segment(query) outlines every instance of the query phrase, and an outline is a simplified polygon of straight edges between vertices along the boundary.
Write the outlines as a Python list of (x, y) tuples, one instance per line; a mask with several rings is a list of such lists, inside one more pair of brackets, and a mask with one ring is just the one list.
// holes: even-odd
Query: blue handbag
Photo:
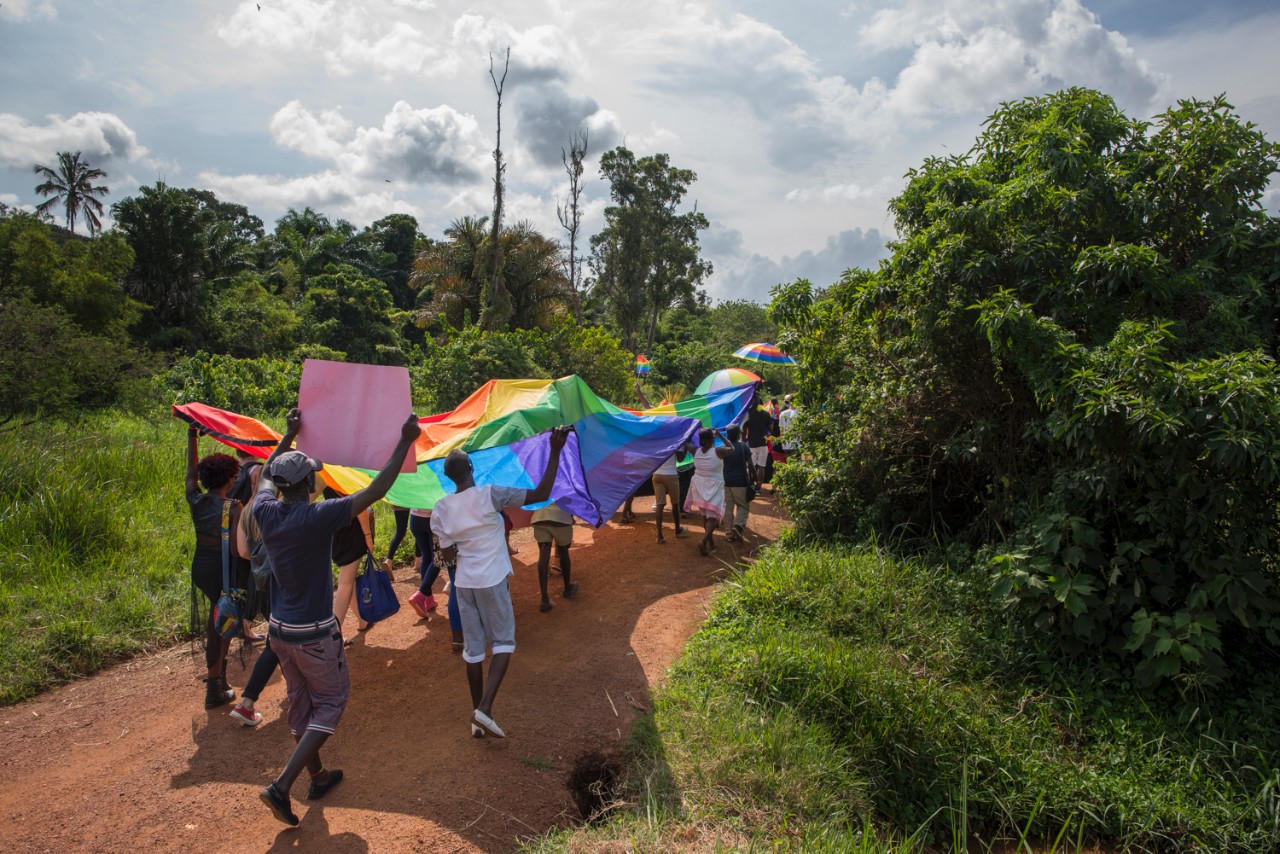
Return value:
[(360, 618), (370, 624), (375, 623), (394, 615), (401, 607), (388, 574), (376, 567), (372, 553), (368, 553), (356, 579), (356, 593), (357, 607)]

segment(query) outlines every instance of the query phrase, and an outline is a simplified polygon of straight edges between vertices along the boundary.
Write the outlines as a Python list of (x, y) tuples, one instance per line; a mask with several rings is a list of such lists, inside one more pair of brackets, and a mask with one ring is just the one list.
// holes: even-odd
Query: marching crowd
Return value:
[[(296, 746), (279, 775), (259, 795), (278, 820), (296, 827), (290, 791), (304, 769), (309, 773), (308, 800), (320, 799), (343, 779), (343, 770), (325, 768), (319, 752), (343, 716), (350, 688), (343, 633), (360, 565), (374, 552), (372, 505), (386, 495), (420, 431), (416, 414), (403, 423), (398, 443), (383, 468), (365, 488), (344, 496), (326, 486), (321, 501), (317, 480), (322, 463), (293, 448), (303, 416), (296, 408), (288, 416), (286, 433), (264, 463), (244, 452), (239, 459), (219, 452), (198, 459), (198, 427), (189, 428), (186, 495), (197, 538), (192, 564), (192, 623), (203, 614), (196, 591), (205, 596), (205, 705), (208, 710), (235, 702), (229, 715), (248, 727), (263, 720), (254, 705), (277, 667), (283, 672), (288, 700), (287, 721)], [(428, 510), (395, 509), (396, 530), (381, 568), (390, 575), (393, 557), (407, 531), (414, 536), (421, 584), (408, 602), (423, 619), (438, 606), (432, 591), (442, 568), (448, 573), (447, 607), (453, 650), (463, 657), (473, 708), (469, 721), (473, 737), (506, 737), (492, 710), (515, 647), (515, 623), (509, 584), (512, 568), (507, 509), (545, 502), (550, 496), (570, 427), (551, 430), (549, 463), (534, 489), (475, 484), (473, 464), (465, 451), (452, 450), (444, 462), (444, 473), (457, 487)], [(704, 556), (715, 551), (714, 531), (723, 523), (730, 542), (744, 538), (751, 500), (765, 481), (773, 459), (786, 459), (785, 437), (795, 414), (790, 395), (783, 406), (754, 399), (744, 425), (698, 431), (697, 442), (680, 447), (652, 476), (658, 544), (664, 543), (664, 509), (669, 496), (675, 535), (682, 536), (681, 513), (700, 513), (704, 524), (699, 550)], [(548, 589), (551, 551), (554, 545), (566, 600), (579, 592), (571, 573), (572, 516), (553, 502), (533, 514), (542, 612), (552, 610)], [(238, 701), (225, 676), (230, 639), (264, 640), (250, 629), (249, 616), (267, 616), (266, 641)], [(693, 472), (682, 507), (677, 460), (692, 454)], [(635, 520), (628, 498), (622, 521)], [(337, 586), (333, 584), (332, 564), (339, 565)], [(357, 630), (368, 628), (357, 614)], [(243, 600), (229, 594), (248, 591)]]

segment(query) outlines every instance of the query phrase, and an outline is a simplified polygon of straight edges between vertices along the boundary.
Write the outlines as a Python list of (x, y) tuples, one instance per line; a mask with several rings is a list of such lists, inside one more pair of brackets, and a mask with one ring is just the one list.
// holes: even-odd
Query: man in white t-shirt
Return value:
[(797, 414), (790, 394), (784, 400), (784, 407), (778, 417), (780, 442), (787, 454), (798, 450), (799, 444), (793, 435), (789, 435), (791, 427)]
[[(502, 509), (547, 501), (558, 472), (561, 453), (572, 427), (560, 426), (551, 431), (548, 466), (536, 488), (529, 489), (489, 485), (476, 487), (472, 462), (466, 452), (454, 449), (445, 460), (444, 473), (457, 485), (457, 491), (438, 500), (433, 509), (432, 530), (438, 540), (445, 564), (456, 561), (455, 579), (449, 594), (457, 597), (464, 638), (464, 658), (474, 710), (471, 717), (472, 735), (480, 738), (486, 733), (502, 738), (505, 734), (492, 718), (492, 706), (515, 648), (515, 627), (508, 578), (514, 573), (506, 543)], [(488, 647), (493, 654), (486, 684), (482, 667)]]

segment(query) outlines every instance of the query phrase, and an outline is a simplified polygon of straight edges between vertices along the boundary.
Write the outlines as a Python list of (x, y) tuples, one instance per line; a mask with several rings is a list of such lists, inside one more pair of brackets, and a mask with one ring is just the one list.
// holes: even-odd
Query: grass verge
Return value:
[(1280, 849), (1280, 751), (1280, 681), (1269, 661), (1210, 696), (1142, 693), (1086, 661), (1061, 662), (989, 610), (983, 586), (941, 567), (899, 562), (873, 552), (830, 548), (775, 549), (728, 585), (632, 737), (626, 802), (604, 822), (537, 840), (535, 850), (752, 850), (891, 851), (937, 849), (1066, 851), (1100, 843), (1109, 850), (1263, 851)]
[(185, 434), (171, 423), (147, 421), (115, 415), (97, 415), (75, 423), (43, 423), (0, 434), (0, 703), (13, 703), (50, 686), (158, 644), (171, 642), (185, 631), (189, 606), (189, 562), (195, 539), (183, 495)]

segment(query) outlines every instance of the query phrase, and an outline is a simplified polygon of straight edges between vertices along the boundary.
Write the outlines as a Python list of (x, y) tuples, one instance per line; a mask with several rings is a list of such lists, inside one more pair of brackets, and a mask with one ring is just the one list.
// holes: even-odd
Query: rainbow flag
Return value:
[[(386, 499), (403, 507), (429, 509), (444, 495), (456, 491), (453, 482), (443, 474), (443, 461), (449, 451), (459, 447), (472, 455), (476, 483), (533, 488), (544, 470), (549, 452), (548, 430), (558, 424), (572, 424), (575, 429), (566, 446), (551, 497), (568, 511), (598, 527), (613, 514), (633, 491), (702, 426), (726, 427), (741, 420), (750, 404), (755, 385), (739, 386), (637, 413), (624, 410), (596, 396), (581, 378), (571, 376), (556, 380), (491, 380), (450, 412), (419, 419), (423, 431), (414, 449), (420, 467), (417, 472), (400, 474)], [(265, 458), (275, 445), (246, 444), (244, 438), (262, 441), (261, 429), (280, 437), (257, 421), (200, 404), (174, 405), (174, 415), (201, 427), (217, 440)], [(377, 472), (327, 464), (321, 476), (338, 490), (347, 494), (366, 486)], [(252, 423), (252, 436), (240, 436), (235, 427)]]
[(650, 362), (644, 355), (637, 355), (635, 363), (635, 372), (638, 374), (646, 374), (650, 372)]

